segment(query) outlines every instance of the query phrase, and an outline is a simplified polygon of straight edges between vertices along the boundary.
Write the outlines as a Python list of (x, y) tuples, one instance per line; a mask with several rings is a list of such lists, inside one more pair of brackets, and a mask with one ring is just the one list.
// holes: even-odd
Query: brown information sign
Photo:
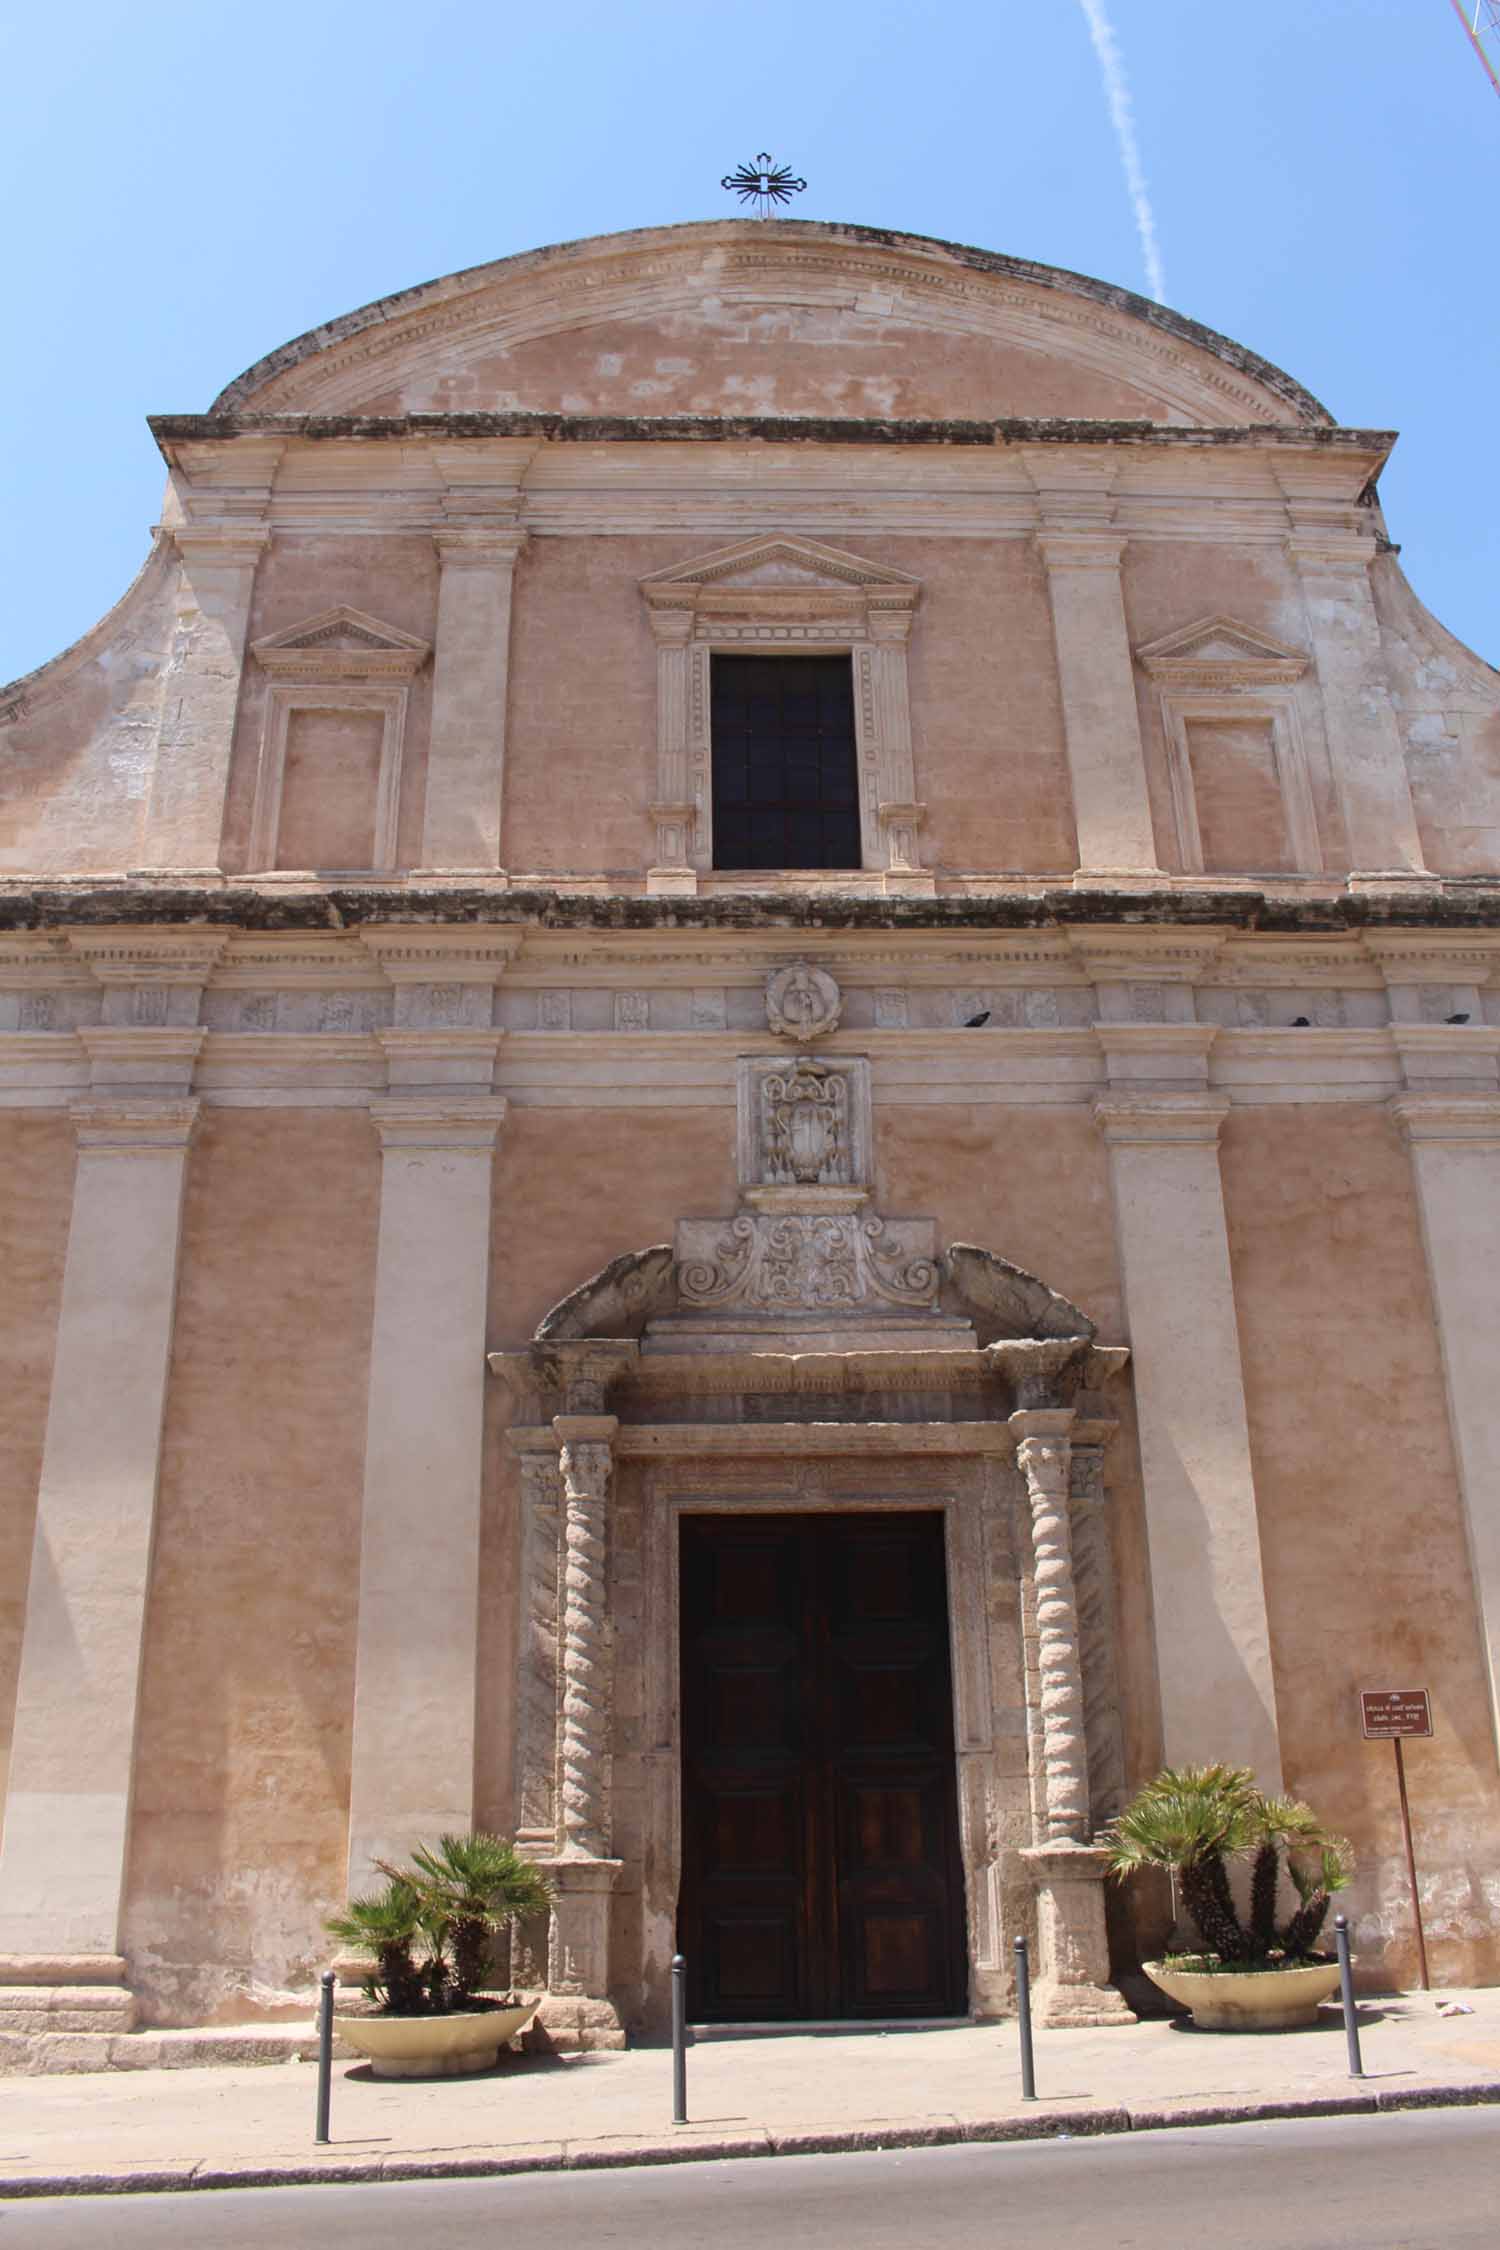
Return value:
[(1363, 1691), (1360, 1696), (1363, 1732), (1366, 1739), (1398, 1739), (1406, 1737), (1431, 1737), (1432, 1727), (1428, 1690), (1417, 1688), (1410, 1689)]

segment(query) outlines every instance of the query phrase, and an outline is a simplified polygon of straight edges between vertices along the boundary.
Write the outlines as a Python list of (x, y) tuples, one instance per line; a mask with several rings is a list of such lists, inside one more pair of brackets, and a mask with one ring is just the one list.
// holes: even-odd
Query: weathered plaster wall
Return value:
[(380, 1162), (369, 1120), (359, 1113), (209, 1110), (190, 1160), (175, 1341), (166, 1413), (155, 1559), (148, 1613), (124, 1945), (147, 2017), (162, 2022), (230, 2020), (291, 2008), (287, 1987), (306, 1987), (327, 1952), (319, 1922), (343, 1896), (365, 1411)]
[(446, 366), (416, 366), (357, 404), (366, 412), (555, 411), (596, 414), (797, 414), (870, 417), (1057, 416), (1159, 420), (1177, 419), (1148, 386), (1045, 352), (982, 336), (937, 331), (910, 310), (875, 311), (795, 301), (797, 277), (786, 277), (787, 301), (724, 292), (709, 274), (696, 301), (680, 301), (654, 320), (611, 319), (505, 346), (481, 337), (449, 355)]
[[(489, 1350), (521, 1350), (551, 1306), (616, 1255), (670, 1240), (678, 1216), (728, 1214), (735, 1202), (734, 1112), (731, 1108), (547, 1109), (515, 1105), (509, 1111), (496, 1152), (490, 1280)], [(517, 1611), (517, 1463), (504, 1441), (512, 1406), (503, 1383), (492, 1381), (487, 1392), (485, 1471), (481, 1544), (476, 1817), (508, 1833), (513, 1822), (512, 1791), (514, 1634)]]
[(503, 853), (510, 868), (552, 874), (644, 869), (654, 836), (647, 808), (655, 796), (657, 763), (656, 650), (637, 580), (703, 550), (709, 543), (614, 537), (599, 540), (537, 539), (517, 567), (513, 605), (506, 790), (502, 812)]
[(121, 871), (139, 863), (141, 825), (151, 782), (162, 693), (162, 672), (171, 633), (176, 575), (175, 552), (163, 540), (114, 609), (72, 649), (0, 696), (0, 872)]
[(43, 1447), (75, 1165), (75, 1136), (68, 1118), (56, 1114), (11, 1112), (0, 1119), (0, 1249), (4, 1277), (0, 1292), (0, 1548), (0, 1819), (3, 1808)]
[(1500, 866), (1500, 674), (1455, 639), (1421, 604), (1392, 556), (1378, 559), (1371, 576), (1426, 862), (1435, 872), (1457, 875), (1492, 873)]
[(1500, 1789), (1434, 1323), (1406, 1149), (1382, 1109), (1339, 1107), (1237, 1109), (1223, 1128), (1223, 1166), (1255, 1470), (1286, 1784), (1353, 1840), (1361, 1864), (1349, 1910), (1367, 1973), (1413, 1978), (1415, 1965), (1390, 1747), (1361, 1740), (1357, 1694), (1362, 1687), (1424, 1685), (1432, 1689), (1435, 1739), (1411, 1745), (1408, 1766), (1431, 1966), (1439, 1982), (1487, 1982), (1500, 1973), (1495, 1927), (1500, 1900)]
[[(638, 579), (702, 553), (713, 541), (613, 537), (596, 541), (536, 539), (517, 569), (503, 850), (509, 867), (551, 875), (643, 870), (654, 840), (647, 808), (657, 792), (657, 657)], [(936, 866), (1043, 873), (1071, 869), (1076, 860), (1050, 613), (1041, 563), (1028, 542), (857, 539), (847, 551), (916, 575), (924, 582), (909, 655), (917, 790), (929, 809), (923, 857)]]
[[(268, 680), (249, 648), (254, 641), (294, 626), (335, 605), (348, 605), (431, 643), (436, 625), (439, 563), (434, 543), (428, 535), (395, 532), (365, 536), (278, 533), (260, 561), (252, 604), (225, 819), (222, 865), (228, 873), (246, 870)], [(429, 663), (412, 680), (405, 726), (398, 834), (398, 863), (405, 866), (419, 865), (430, 719), (432, 671)], [(326, 821), (331, 838), (347, 837), (365, 815), (362, 809), (330, 806)], [(299, 823), (303, 840), (314, 840), (314, 824), (288, 807), (286, 844), (292, 844), (291, 827)], [(309, 864), (290, 860), (282, 851), (280, 865)], [(329, 797), (340, 794), (334, 782)]]
[(1073, 869), (1077, 859), (1052, 623), (1044, 565), (1031, 541), (955, 542), (915, 538), (859, 548), (922, 579), (923, 593), (912, 630), (909, 657), (916, 794), (929, 810), (921, 844), (924, 863), (941, 868), (1055, 873)]
[[(877, 1203), (884, 1212), (936, 1217), (940, 1242), (965, 1241), (993, 1250), (1046, 1281), (1095, 1320), (1101, 1344), (1126, 1342), (1106, 1152), (1094, 1121), (1084, 1108), (946, 1104), (876, 1106)], [(1128, 1377), (1112, 1386), (1108, 1404), (1121, 1423), (1106, 1458), (1116, 1597), (1116, 1631), (1126, 1772), (1132, 1785), (1156, 1769), (1160, 1753), (1160, 1724), (1146, 1535), (1133, 1404)]]

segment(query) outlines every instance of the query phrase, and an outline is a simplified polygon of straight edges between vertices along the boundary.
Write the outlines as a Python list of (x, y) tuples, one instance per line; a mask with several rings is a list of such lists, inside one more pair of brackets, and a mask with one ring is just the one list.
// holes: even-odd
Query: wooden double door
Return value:
[(683, 1864), (678, 1941), (689, 1962), (689, 2005), (696, 2021), (781, 2021), (959, 2015), (967, 2006), (962, 1873), (958, 1845), (946, 1578), (940, 1513), (865, 1512), (689, 1517), (681, 1525), (681, 1680), (683, 1735)]

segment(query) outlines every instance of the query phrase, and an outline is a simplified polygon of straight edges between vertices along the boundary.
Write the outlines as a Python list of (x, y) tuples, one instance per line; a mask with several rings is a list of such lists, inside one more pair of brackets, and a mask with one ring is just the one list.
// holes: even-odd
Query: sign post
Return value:
[(1366, 1739), (1390, 1739), (1394, 1752), (1404, 1850), (1414, 1912), (1421, 1990), (1431, 1990), (1416, 1874), (1402, 1745), (1403, 1737), (1430, 1738), (1433, 1732), (1428, 1691), (1419, 1688), (1361, 1691), (1362, 1730)]

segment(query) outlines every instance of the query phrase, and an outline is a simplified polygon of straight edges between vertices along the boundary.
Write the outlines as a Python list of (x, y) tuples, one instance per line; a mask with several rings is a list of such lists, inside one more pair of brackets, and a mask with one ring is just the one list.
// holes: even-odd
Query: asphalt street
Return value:
[(1195, 2129), (983, 2147), (749, 2160), (470, 2181), (255, 2189), (0, 2203), (0, 2250), (173, 2250), (265, 2250), (492, 2250), (497, 2241), (542, 2238), (566, 2246), (649, 2246), (649, 2250), (825, 2250), (845, 2244), (904, 2250), (1046, 2245), (1062, 2250), (1170, 2250), (1177, 2244), (1230, 2250), (1493, 2250), (1500, 2241), (1500, 2110), (1484, 2108)]

